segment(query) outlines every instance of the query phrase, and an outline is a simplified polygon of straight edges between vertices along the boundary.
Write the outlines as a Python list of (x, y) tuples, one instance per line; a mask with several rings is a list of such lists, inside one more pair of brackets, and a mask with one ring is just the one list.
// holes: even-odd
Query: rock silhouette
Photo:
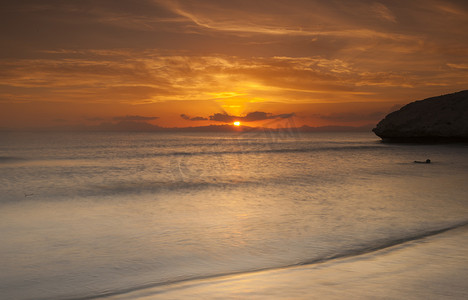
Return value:
[(377, 125), (373, 132), (387, 142), (468, 142), (468, 90), (464, 90), (456, 93), (439, 96), (413, 102), (408, 104), (397, 111), (390, 113), (382, 120)]

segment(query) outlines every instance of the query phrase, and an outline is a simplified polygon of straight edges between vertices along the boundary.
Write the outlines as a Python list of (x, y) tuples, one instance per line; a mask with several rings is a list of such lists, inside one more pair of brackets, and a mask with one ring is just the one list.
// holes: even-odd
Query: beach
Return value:
[(379, 250), (366, 254), (309, 265), (241, 274), (216, 278), (189, 281), (140, 290), (105, 298), (114, 300), (131, 299), (287, 299), (466, 299), (468, 294), (468, 227), (467, 225), (442, 233)]

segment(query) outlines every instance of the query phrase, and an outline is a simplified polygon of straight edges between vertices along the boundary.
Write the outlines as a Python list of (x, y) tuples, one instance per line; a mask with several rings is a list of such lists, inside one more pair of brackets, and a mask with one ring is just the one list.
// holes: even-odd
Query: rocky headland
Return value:
[(459, 92), (425, 99), (413, 102), (406, 105), (399, 110), (389, 114), (377, 124), (373, 131), (377, 136), (381, 137), (384, 142), (468, 142), (468, 90), (464, 90)]

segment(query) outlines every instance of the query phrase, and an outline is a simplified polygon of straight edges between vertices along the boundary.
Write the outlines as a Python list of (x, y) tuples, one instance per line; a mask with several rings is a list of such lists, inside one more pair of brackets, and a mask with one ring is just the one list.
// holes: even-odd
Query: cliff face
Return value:
[(426, 99), (410, 103), (403, 107), (399, 110), (391, 113), (381, 120), (373, 130), (374, 133), (385, 141), (394, 142), (435, 142), (458, 141), (468, 142), (468, 90), (460, 92)]

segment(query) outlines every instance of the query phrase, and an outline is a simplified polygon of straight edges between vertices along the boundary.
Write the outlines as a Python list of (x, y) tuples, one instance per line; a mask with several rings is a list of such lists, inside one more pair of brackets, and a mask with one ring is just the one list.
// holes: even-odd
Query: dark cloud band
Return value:
[(155, 120), (159, 118), (160, 117), (150, 117), (134, 115), (127, 115), (125, 116), (118, 116), (113, 118), (113, 120), (118, 121), (146, 121)]
[(208, 117), (210, 118), (200, 117), (191, 117), (185, 114), (180, 115), (183, 119), (193, 121), (207, 120), (220, 122), (227, 123), (231, 123), (235, 121), (248, 122), (260, 121), (264, 120), (277, 119), (283, 118), (283, 119), (292, 117), (295, 113), (281, 114), (276, 115), (269, 113), (257, 111), (246, 114), (246, 116), (238, 116), (230, 115), (226, 113), (216, 113)]

